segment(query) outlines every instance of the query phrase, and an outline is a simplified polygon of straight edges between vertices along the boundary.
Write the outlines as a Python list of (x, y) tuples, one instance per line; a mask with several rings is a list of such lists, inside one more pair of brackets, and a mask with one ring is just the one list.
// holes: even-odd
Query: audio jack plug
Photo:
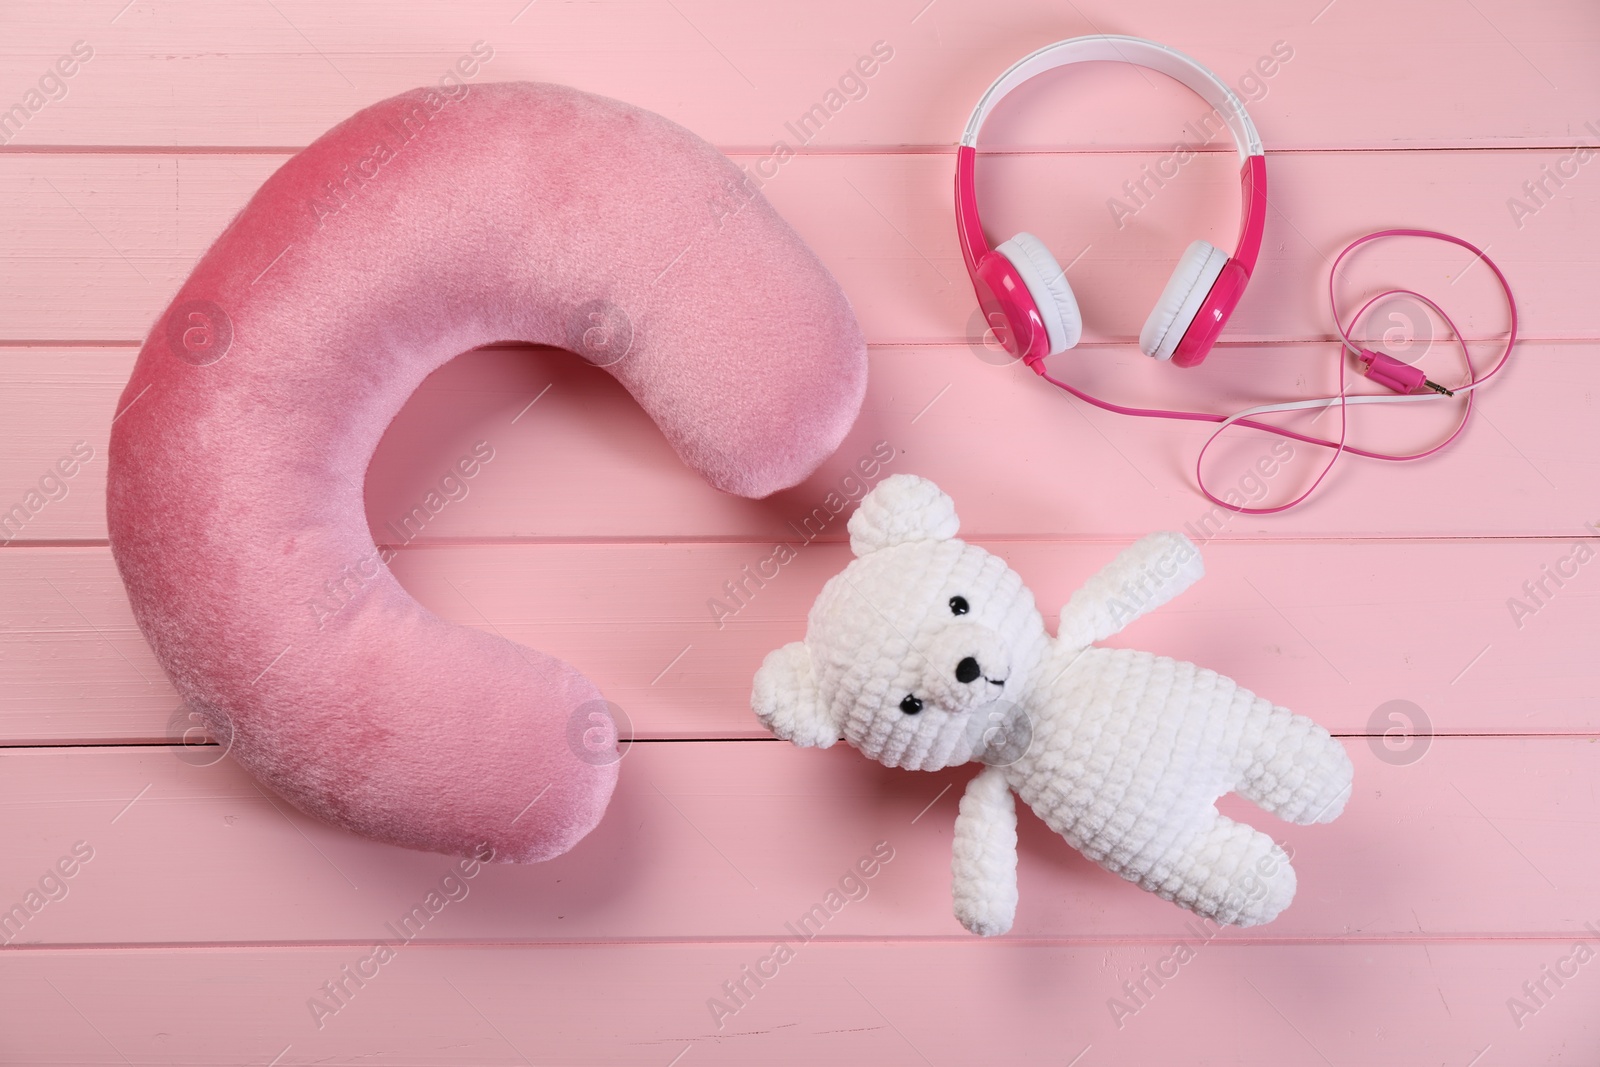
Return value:
[(1415, 394), (1426, 388), (1447, 397), (1455, 395), (1453, 391), (1428, 379), (1421, 370), (1384, 353), (1368, 349), (1360, 349), (1357, 358), (1366, 368), (1366, 376), (1399, 394)]

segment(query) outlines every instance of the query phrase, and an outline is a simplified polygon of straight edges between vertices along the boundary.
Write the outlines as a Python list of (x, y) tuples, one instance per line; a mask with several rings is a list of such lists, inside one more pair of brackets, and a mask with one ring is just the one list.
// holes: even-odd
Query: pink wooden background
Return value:
[[(1080, 1064), (1600, 1064), (1600, 711), (1594, 665), (1600, 562), (1519, 623), (1506, 605), (1600, 521), (1595, 439), (1600, 390), (1600, 163), (1587, 162), (1520, 219), (1507, 202), (1600, 135), (1600, 11), (1591, 0), (1230, 0), (1222, 5), (1126, 0), (894, 0), (377, 3), (372, 0), (61, 0), (0, 8), (0, 108), (19, 101), (80, 40), (94, 53), (0, 150), (0, 507), (8, 507), (81, 440), (96, 456), (0, 555), (0, 908), (47, 882), (52, 898), (0, 953), (0, 1062), (23, 1064)], [(628, 712), (637, 735), (605, 823), (566, 858), (537, 867), (487, 869), (390, 962), (319, 1021), (308, 1005), (446, 873), (445, 858), (375, 845), (303, 818), (209, 749), (177, 745), (188, 723), (132, 620), (106, 546), (104, 448), (115, 401), (146, 331), (211, 239), (284, 157), (360, 106), (440, 76), (478, 40), (495, 51), (476, 79), (561, 81), (662, 111), (750, 166), (878, 40), (894, 57), (764, 188), (848, 290), (871, 343), (872, 382), (857, 430), (811, 482), (762, 503), (719, 496), (685, 470), (612, 380), (560, 352), (495, 347), (465, 355), (426, 383), (383, 442), (367, 480), (368, 515), (379, 538), (476, 439), (491, 441), (497, 458), (393, 565), (404, 584), (435, 611), (569, 657)], [(1336, 354), (1322, 297), (1329, 257), (1362, 231), (1400, 225), (1446, 228), (1487, 246), (1518, 287), (1526, 340), (1456, 448), (1410, 468), (1347, 462), (1311, 504), (1282, 517), (1235, 519), (1206, 546), (1206, 581), (1117, 639), (1221, 670), (1334, 728), (1357, 765), (1357, 788), (1344, 818), (1329, 827), (1289, 828), (1228, 802), (1294, 848), (1301, 893), (1274, 925), (1196, 942), (1183, 913), (1101, 872), (1023, 814), (1019, 920), (1006, 939), (975, 940), (950, 917), (948, 845), (964, 773), (919, 776), (877, 768), (850, 751), (803, 752), (765, 738), (747, 710), (749, 679), (764, 652), (799, 635), (810, 599), (846, 557), (834, 528), (721, 628), (705, 604), (880, 441), (956, 496), (967, 535), (1004, 555), (1054, 605), (1125, 542), (1208, 511), (1188, 483), (1200, 428), (1129, 421), (1073, 403), (982, 350), (950, 220), (952, 148), (974, 99), (1004, 65), (1040, 44), (1089, 31), (1153, 36), (1194, 54), (1243, 91), (1273, 158), (1265, 261), (1221, 348), (1195, 373), (1150, 366), (1131, 343), (1179, 251), (1195, 235), (1227, 243), (1236, 224), (1232, 153), (1203, 154), (1120, 231), (1103, 204), (1204, 110), (1191, 96), (1125, 69), (1074, 70), (1031, 86), (992, 123), (980, 180), (992, 232), (1038, 232), (1066, 263), (1087, 314), (1087, 344), (1054, 367), (1112, 398), (1226, 408), (1332, 389)], [(1397, 283), (1437, 293), (1488, 356), (1506, 320), (1486, 271), (1448, 249), (1398, 246), (1362, 258), (1346, 301)], [(707, 1006), (878, 841), (894, 850), (879, 876), (720, 1027)], [(1399, 448), (1429, 439), (1445, 413), (1389, 410), (1356, 413), (1354, 433)], [(1183, 937), (1196, 955), (1145, 999), (1124, 992)], [(1264, 446), (1245, 436), (1218, 449), (1215, 480), (1229, 486)], [(1275, 46), (1293, 53), (1267, 77), (1243, 80)], [(1453, 375), (1453, 352), (1436, 343), (1426, 366)]]

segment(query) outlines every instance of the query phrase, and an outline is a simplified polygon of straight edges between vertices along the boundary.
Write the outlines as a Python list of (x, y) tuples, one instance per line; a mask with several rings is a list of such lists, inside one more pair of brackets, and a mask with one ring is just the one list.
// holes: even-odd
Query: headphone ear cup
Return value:
[(1214, 246), (1203, 240), (1196, 240), (1187, 248), (1140, 333), (1140, 349), (1146, 355), (1163, 360), (1170, 359), (1228, 261), (1228, 257)]
[(1034, 236), (1023, 231), (997, 247), (996, 251), (1005, 257), (1017, 270), (1040, 312), (1045, 323), (1051, 355), (1075, 347), (1082, 335), (1082, 321), (1077, 302), (1061, 268), (1046, 246)]

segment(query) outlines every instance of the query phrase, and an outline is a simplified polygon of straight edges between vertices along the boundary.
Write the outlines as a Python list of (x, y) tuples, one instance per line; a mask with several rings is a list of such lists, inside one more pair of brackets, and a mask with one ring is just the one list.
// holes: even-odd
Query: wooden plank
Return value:
[[(1582, 124), (1600, 120), (1594, 106), (1600, 78), (1590, 60), (1600, 39), (1600, 21), (1585, 0), (1522, 5), (1486, 0), (1467, 12), (1442, 0), (1402, 5), (1353, 0), (1323, 12), (1257, 0), (1207, 8), (1180, 8), (1154, 0), (1097, 0), (1043, 13), (1030, 3), (971, 0), (869, 5), (820, 0), (781, 16), (783, 32), (773, 32), (767, 12), (726, 0), (560, 4), (489, 0), (399, 11), (364, 0), (286, 0), (256, 7), (98, 2), (33, 4), (9, 12), (0, 58), (12, 73), (5, 91), (17, 101), (80, 39), (95, 53), (15, 135), (15, 145), (302, 145), (358, 108), (415, 85), (437, 83), (478, 40), (494, 50), (468, 81), (530, 79), (565, 83), (658, 110), (721, 145), (770, 147), (775, 138), (800, 143), (784, 126), (816, 104), (880, 40), (893, 56), (862, 83), (844, 82), (839, 108), (811, 143), (828, 150), (873, 145), (953, 144), (978, 96), (1012, 61), (1048, 42), (1082, 33), (1114, 32), (1156, 37), (1203, 60), (1245, 97), (1270, 147), (1282, 149), (1418, 146), (1446, 148), (1594, 143)], [(1041, 85), (992, 131), (1000, 144), (1163, 145), (1204, 108), (1183, 91), (1129, 71), (1104, 69)]]
[[(1574, 552), (1571, 540), (1463, 540), (1210, 542), (1203, 550), (1209, 575), (1179, 600), (1142, 619), (1108, 643), (1146, 649), (1208, 666), (1342, 734), (1367, 733), (1379, 707), (1400, 698), (1417, 704), (1439, 733), (1590, 733), (1600, 729), (1600, 711), (1586, 693), (1590, 642), (1599, 601), (1586, 565), (1560, 588), (1544, 575)], [(823, 583), (847, 563), (844, 544), (791, 538), (797, 556), (758, 586), (744, 575), (772, 553), (769, 546), (745, 544), (458, 546), (401, 550), (393, 565), (398, 577), (431, 611), (555, 654), (579, 666), (629, 715), (641, 738), (765, 737), (748, 708), (750, 680), (767, 651), (804, 635), (806, 614)], [(0, 739), (9, 744), (71, 744), (178, 739), (189, 724), (134, 621), (107, 549), (12, 549), (0, 553)], [(1052, 629), (1060, 604), (1121, 546), (1117, 542), (988, 541), (1029, 583)], [(1542, 582), (1550, 596), (1531, 600), (1524, 583)], [(732, 582), (743, 583), (739, 601), (726, 592)]]
[[(1571, 180), (1532, 214), (1514, 216), (1507, 203), (1565, 153), (1542, 151), (1284, 153), (1273, 158), (1267, 236), (1256, 278), (1224, 335), (1233, 343), (1333, 338), (1326, 307), (1326, 280), (1332, 257), (1350, 240), (1370, 230), (1397, 225), (1447, 230), (1486, 246), (1520, 292), (1525, 338), (1594, 339), (1600, 328), (1582, 300), (1582, 280), (1600, 268), (1600, 181)], [(209, 243), (283, 156), (201, 154), (0, 156), (0, 195), (21, 208), (0, 218), (0, 237), (13, 252), (0, 265), (0, 341), (140, 342)], [(1236, 156), (1215, 151), (1197, 156), (1161, 187), (1146, 185), (1136, 213), (1124, 187), (1160, 156), (1124, 153), (995, 155), (979, 164), (986, 224), (997, 242), (1025, 227), (1057, 251), (1084, 311), (1088, 343), (1133, 343), (1183, 249), (1196, 237), (1232, 249), (1239, 197)], [(951, 214), (952, 157), (946, 153), (796, 156), (761, 188), (836, 275), (873, 343), (970, 344), (982, 338), (973, 295), (959, 256)], [(1361, 297), (1398, 284), (1440, 299), (1470, 336), (1500, 338), (1507, 324), (1503, 301), (1489, 273), (1461, 249), (1412, 241), (1361, 253), (1344, 271), (1340, 308), (1347, 317)], [(1124, 213), (1107, 205), (1121, 197)]]
[[(333, 1014), (311, 1014), (321, 987), (366, 956), (367, 946), (13, 953), (0, 983), (14, 1017), (0, 1048), (28, 1064), (111, 1064), (123, 1062), (283, 1064), (668, 1064), (677, 1055), (684, 1064), (970, 1064), (976, 1062), (1101, 1065), (1169, 1063), (1174, 1032), (1197, 1062), (1293, 1067), (1333, 1064), (1465, 1064), (1490, 1047), (1480, 1063), (1583, 1064), (1600, 1048), (1592, 962), (1557, 989), (1543, 971), (1571, 954), (1572, 942), (1526, 941), (1287, 945), (1205, 945), (1159, 988), (1141, 972), (1171, 956), (1171, 945), (883, 944), (804, 944), (761, 985), (718, 1027), (708, 1003), (774, 949), (770, 941), (727, 944), (525, 947), (411, 945), (359, 987), (349, 980)], [(1541, 978), (1552, 995), (1517, 1029), (1506, 1003)], [(1152, 993), (1133, 1016), (1114, 1016), (1109, 1001), (1130, 1003), (1121, 982), (1143, 980)]]
[[(1047, 946), (1013, 943), (803, 943), (759, 988), (743, 971), (773, 957), (772, 940), (716, 944), (555, 947), (411, 945), (358, 986), (343, 974), (371, 954), (372, 945), (126, 951), (48, 950), (9, 954), (0, 982), (13, 1019), (0, 1046), (15, 1061), (41, 1065), (143, 1063), (206, 1065), (219, 1063), (469, 1065), (538, 1064), (635, 1065), (875, 1063), (891, 1067), (974, 1063), (1135, 1064), (1171, 1062), (1173, 1035), (1181, 1035), (1186, 1062), (1224, 1062), (1263, 1067), (1326, 1067), (1327, 1063), (1404, 1067), (1435, 1062), (1586, 1064), (1600, 1051), (1599, 995), (1591, 961), (1557, 987), (1544, 969), (1574, 966), (1572, 940), (1436, 941), (1264, 946), (1203, 945), (1158, 988), (1144, 968), (1173, 967), (1174, 946)], [(1522, 983), (1543, 982), (1548, 994), (1531, 1013), (1513, 1017), (1508, 1001), (1531, 1005)], [(734, 1007), (722, 984), (743, 980), (748, 991), (732, 1015), (716, 1014), (712, 1000)], [(349, 992), (331, 1001), (321, 986), (337, 979)], [(1138, 981), (1151, 993), (1133, 1001), (1121, 983)], [(1112, 1004), (1139, 1005), (1132, 1015), (1115, 1013)]]
[[(1201, 522), (1210, 510), (1194, 484), (1193, 462), (1212, 427), (1129, 418), (1088, 408), (1014, 365), (995, 365), (984, 348), (874, 347), (867, 399), (856, 429), (808, 482), (761, 503), (716, 492), (679, 461), (649, 419), (610, 377), (561, 352), (520, 348), (480, 350), (452, 362), (425, 383), (386, 434), (366, 482), (369, 525), (378, 541), (430, 543), (494, 540), (735, 539), (761, 546), (826, 501), (882, 442), (896, 454), (880, 473), (904, 470), (932, 477), (958, 500), (968, 537), (1135, 537), (1152, 529)], [(1347, 457), (1310, 505), (1281, 515), (1217, 517), (1201, 533), (1226, 539), (1271, 536), (1577, 536), (1600, 481), (1592, 450), (1572, 446), (1572, 429), (1600, 419), (1600, 360), (1593, 342), (1528, 342), (1506, 374), (1482, 393), (1474, 424), (1444, 455), (1409, 467)], [(0, 348), (0, 514), (38, 491), (25, 518), (0, 530), (14, 545), (105, 540), (104, 485), (109, 428), (135, 354), (125, 347)], [(1332, 345), (1224, 346), (1210, 357), (1201, 384), (1122, 346), (1057, 358), (1069, 379), (1114, 402), (1223, 411), (1284, 396), (1331, 395), (1338, 390)], [(1327, 452), (1307, 445), (1263, 482), (1252, 469), (1274, 442), (1251, 431), (1234, 430), (1207, 453), (1207, 485), (1261, 503), (1291, 499), (1320, 471)], [(1398, 410), (1350, 409), (1351, 442), (1405, 453), (1444, 439), (1461, 406), (1442, 404)], [(422, 528), (399, 525), (458, 458), (482, 441), (496, 458)], [(1286, 422), (1288, 426), (1337, 438), (1337, 414)], [(79, 443), (93, 454), (68, 480), (51, 476)], [(987, 461), (974, 463), (973, 437), (1007, 442)], [(1423, 364), (1449, 368), (1445, 352)]]
[[(950, 845), (957, 802), (972, 769), (920, 775), (883, 768), (847, 748), (807, 752), (779, 742), (638, 742), (624, 756), (619, 789), (601, 826), (566, 857), (527, 867), (488, 865), (469, 879), (449, 879), (454, 859), (377, 844), (309, 819), (259, 789), (230, 759), (168, 747), (0, 751), (0, 800), (9, 826), (0, 866), (0, 903), (16, 903), (79, 841), (93, 854), (70, 881), (69, 893), (5, 932), (18, 945), (366, 942), (393, 926), (410, 938), (512, 943), (757, 939), (780, 934), (837, 885), (860, 898), (836, 905), (821, 928), (830, 939), (963, 937), (950, 903)], [(1216, 939), (1267, 942), (1362, 938), (1583, 937), (1600, 889), (1600, 859), (1570, 842), (1593, 828), (1600, 741), (1589, 739), (1434, 738), (1416, 762), (1392, 762), (1363, 739), (1345, 741), (1356, 768), (1355, 792), (1339, 821), (1309, 828), (1283, 824), (1234, 797), (1222, 809), (1270, 833), (1293, 854), (1300, 887), (1292, 907), (1268, 926), (1215, 933)], [(1019, 835), (1021, 901), (1011, 938), (1029, 941), (1160, 942), (1185, 935), (1190, 915), (1085, 861), (1023, 807)], [(843, 877), (876, 848), (879, 862), (864, 891)], [(435, 888), (449, 898), (409, 927), (400, 921)]]
[[(371, 954), (371, 944), (244, 949), (56, 950), (10, 953), (0, 983), (13, 1019), (0, 1046), (15, 1061), (30, 1064), (270, 1064), (472, 1064), (688, 1064), (883, 1064), (887, 1067), (1000, 1062), (1097, 1065), (1169, 1063), (1174, 1032), (1197, 1062), (1293, 1067), (1351, 1064), (1410, 1067), (1421, 1062), (1587, 1064), (1600, 1046), (1593, 962), (1555, 986), (1545, 968), (1573, 968), (1574, 941), (1430, 941), (1333, 944), (1203, 945), (1166, 980), (1146, 977), (1161, 965), (1173, 973), (1174, 945), (1048, 945), (966, 942), (789, 942), (792, 956), (758, 987), (743, 972), (772, 957), (778, 932), (767, 939), (716, 944), (612, 945), (409, 945), (360, 986), (343, 975)], [(1514, 1017), (1509, 1002), (1532, 1008), (1524, 983), (1545, 982), (1538, 1007)], [(744, 980), (749, 996), (733, 1002), (722, 985)], [(321, 987), (335, 980), (350, 991), (333, 1001)], [(1150, 995), (1130, 998), (1122, 982), (1142, 982)]]

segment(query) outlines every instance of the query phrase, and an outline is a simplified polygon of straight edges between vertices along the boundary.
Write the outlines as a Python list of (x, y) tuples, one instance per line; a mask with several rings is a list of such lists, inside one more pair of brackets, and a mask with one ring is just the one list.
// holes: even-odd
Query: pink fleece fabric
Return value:
[(461, 351), (512, 339), (568, 348), (606, 367), (650, 414), (681, 458), (721, 490), (758, 498), (799, 482), (836, 448), (858, 414), (866, 379), (865, 343), (846, 299), (825, 267), (724, 156), (689, 132), (650, 112), (560, 86), (511, 83), (408, 92), (361, 111), (283, 164), (210, 248), (145, 342), (114, 421), (107, 482), (110, 541), (139, 624), (184, 700), (231, 740), (233, 757), (302, 810), (382, 842), (523, 863), (562, 854), (599, 822), (617, 779), (615, 759), (589, 754), (597, 689), (570, 664), (423, 610), (381, 563), (363, 515), (362, 482), (380, 436), (422, 379)]

